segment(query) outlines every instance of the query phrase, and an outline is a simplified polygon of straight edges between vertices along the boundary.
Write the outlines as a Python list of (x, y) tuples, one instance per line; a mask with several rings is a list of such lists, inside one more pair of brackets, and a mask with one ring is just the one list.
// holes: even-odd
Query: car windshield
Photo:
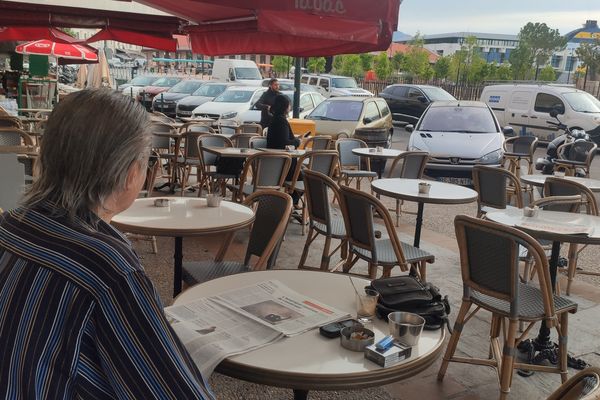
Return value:
[(249, 68), (237, 67), (235, 70), (236, 79), (244, 79), (261, 80), (262, 78), (259, 71), (255, 68), (247, 67)]
[(215, 102), (238, 103), (244, 103), (249, 102), (254, 92), (250, 90), (227, 90), (213, 100)]
[(355, 80), (352, 78), (333, 78), (332, 81), (332, 87), (339, 88), (357, 88), (357, 84)]
[(224, 92), (227, 87), (228, 86), (224, 84), (222, 85), (204, 84), (206, 85), (203, 85), (193, 93), (193, 96), (198, 96), (211, 97), (213, 98), (218, 96)]
[(571, 93), (564, 93), (563, 95), (566, 100), (573, 110), (577, 112), (590, 113), (600, 113), (600, 101), (588, 93), (580, 92), (573, 92)]
[(499, 132), (491, 113), (487, 108), (481, 107), (455, 106), (448, 106), (446, 107), (430, 107), (424, 114), (417, 130), (422, 131), (448, 132), (467, 133), (488, 133)]
[(131, 85), (142, 86), (146, 86), (157, 80), (157, 78), (153, 76), (137, 76), (129, 82)]
[(180, 78), (176, 78), (162, 77), (152, 83), (152, 86), (165, 87), (169, 87), (173, 86), (181, 80)]
[(206, 82), (204, 82), (196, 80), (187, 80), (180, 82), (173, 86), (169, 91), (171, 93), (175, 93), (190, 94), (197, 90), (199, 86)]
[(363, 101), (324, 101), (317, 106), (310, 114), (308, 118), (314, 120), (348, 121), (358, 121), (362, 111), (363, 105)]
[(444, 90), (440, 88), (434, 87), (421, 87), (420, 89), (424, 92), (431, 101), (449, 101), (456, 100), (453, 96)]

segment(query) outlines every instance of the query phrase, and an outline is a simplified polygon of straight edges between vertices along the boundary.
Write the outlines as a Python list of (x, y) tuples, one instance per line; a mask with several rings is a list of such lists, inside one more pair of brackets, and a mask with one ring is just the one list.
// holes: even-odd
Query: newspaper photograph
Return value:
[(247, 352), (267, 345), (283, 337), (281, 333), (248, 317), (217, 303), (211, 298), (202, 298), (187, 304), (168, 307), (164, 309), (166, 316), (177, 335), (189, 352), (204, 377), (209, 377), (220, 362), (226, 357)]
[(213, 297), (215, 301), (260, 323), (288, 336), (294, 336), (320, 326), (336, 321), (349, 318), (350, 314), (339, 310), (297, 293), (279, 281), (271, 280), (229, 291)]

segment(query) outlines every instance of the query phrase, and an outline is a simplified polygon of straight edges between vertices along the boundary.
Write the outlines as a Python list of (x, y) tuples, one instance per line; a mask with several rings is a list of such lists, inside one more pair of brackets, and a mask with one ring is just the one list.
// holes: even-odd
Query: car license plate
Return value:
[(449, 183), (464, 186), (473, 186), (473, 182), (471, 178), (451, 177), (439, 177), (435, 179), (442, 182)]

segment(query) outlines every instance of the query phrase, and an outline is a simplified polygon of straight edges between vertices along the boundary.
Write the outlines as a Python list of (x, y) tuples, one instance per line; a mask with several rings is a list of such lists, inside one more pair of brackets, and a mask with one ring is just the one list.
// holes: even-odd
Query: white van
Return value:
[(234, 82), (237, 84), (245, 85), (260, 86), (263, 79), (259, 69), (255, 62), (250, 60), (226, 59), (215, 59), (213, 64), (212, 73), (212, 79), (215, 80), (225, 82)]
[(550, 141), (564, 132), (559, 132), (555, 126), (549, 125), (547, 121), (557, 121), (548, 114), (554, 108), (558, 109), (560, 120), (570, 128), (583, 129), (597, 142), (600, 138), (600, 101), (588, 93), (569, 86), (524, 84), (491, 85), (484, 88), (481, 95), (481, 101), (487, 103), (496, 115), (501, 126), (511, 125), (517, 135), (532, 135), (537, 137), (542, 141)]

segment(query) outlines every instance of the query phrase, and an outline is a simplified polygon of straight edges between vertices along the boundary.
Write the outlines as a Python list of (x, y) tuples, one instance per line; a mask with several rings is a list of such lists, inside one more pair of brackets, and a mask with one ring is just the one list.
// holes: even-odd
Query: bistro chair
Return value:
[(173, 184), (174, 167), (176, 156), (175, 142), (172, 138), (172, 135), (176, 133), (175, 128), (169, 124), (161, 122), (151, 122), (150, 129), (152, 133), (152, 150), (156, 151), (159, 155), (160, 159), (166, 161), (165, 165), (167, 169), (165, 174), (161, 173), (161, 178), (167, 177), (169, 184)]
[(213, 128), (205, 123), (197, 122), (190, 122), (183, 124), (179, 129), (180, 132), (183, 133), (189, 132), (200, 133), (215, 134), (216, 132)]
[(20, 119), (16, 117), (12, 116), (0, 116), (0, 129), (6, 128), (10, 128), (23, 129), (23, 125)]
[(484, 216), (486, 212), (495, 209), (504, 209), (512, 207), (509, 203), (508, 196), (508, 187), (514, 188), (514, 193), (517, 208), (523, 208), (522, 192), (520, 182), (516, 176), (507, 170), (501, 168), (479, 165), (475, 165), (472, 170), (472, 175), (474, 187), (478, 194), (477, 205), (478, 206), (477, 217), (480, 218)]
[[(151, 151), (148, 161), (147, 168), (146, 176), (146, 180), (143, 188), (139, 193), (138, 197), (152, 197), (152, 193), (154, 188), (155, 180), (160, 168), (159, 163), (160, 159), (159, 155), (155, 151)], [(153, 255), (158, 253), (156, 237), (155, 236), (151, 236), (132, 234), (126, 233), (126, 236), (130, 239), (139, 239), (149, 241), (151, 245)]]
[(586, 141), (577, 141), (561, 145), (557, 150), (558, 158), (554, 159), (555, 171), (559, 171), (564, 170), (566, 175), (571, 176), (576, 176), (578, 171), (582, 171), (584, 176), (589, 179), (590, 167), (596, 152), (597, 145), (595, 143)]
[[(533, 160), (535, 151), (539, 140), (533, 136), (519, 136), (506, 139), (503, 145), (504, 150), (502, 166), (518, 178), (521, 176), (521, 165), (524, 160), (527, 165), (527, 174), (533, 174)], [(530, 203), (534, 200), (533, 187), (529, 185), (521, 186), (521, 191), (528, 193)], [(509, 199), (515, 193), (516, 189), (509, 185)]]
[(0, 146), (33, 146), (34, 142), (33, 138), (23, 130), (15, 127), (8, 127), (4, 128), (0, 128)]
[(371, 181), (378, 176), (376, 172), (370, 170), (370, 162), (368, 157), (363, 158), (367, 168), (361, 170), (362, 158), (352, 152), (352, 149), (359, 148), (368, 148), (367, 144), (363, 141), (358, 139), (338, 139), (336, 142), (336, 149), (339, 154), (340, 173), (339, 180), (340, 184), (343, 180), (347, 187), (353, 178), (356, 182), (356, 188), (360, 190), (360, 180), (365, 177)]
[(152, 111), (150, 116), (152, 121), (155, 122), (159, 122), (169, 124), (176, 123), (175, 119), (169, 117), (165, 114), (161, 112), (156, 111)]
[[(339, 204), (339, 186), (328, 176), (319, 172), (308, 169), (303, 172), (304, 178), (305, 196), (305, 200), (308, 212), (309, 226), (309, 230), (298, 267), (300, 269), (318, 269), (309, 267), (305, 265), (310, 246), (319, 235), (325, 236), (325, 241), (323, 248), (321, 259), (321, 263), (319, 269), (323, 271), (335, 271), (342, 267), (347, 258), (348, 246), (347, 238), (343, 216), (335, 213), (329, 200), (329, 194), (330, 192)], [(331, 257), (340, 249), (341, 261), (330, 270), (329, 267)], [(331, 242), (332, 239), (340, 240), (340, 244), (330, 252)]]
[(235, 147), (240, 148), (250, 148), (250, 142), (251, 138), (259, 136), (257, 134), (253, 133), (237, 133), (230, 137), (230, 139)]
[[(426, 282), (426, 263), (433, 263), (435, 259), (432, 254), (399, 240), (390, 215), (386, 207), (373, 195), (345, 186), (340, 186), (340, 204), (348, 237), (350, 255), (342, 270), (348, 273), (360, 258), (368, 263), (368, 275), (370, 279), (376, 278), (378, 265), (383, 267), (383, 277), (389, 277), (393, 267), (398, 266), (402, 271), (406, 271), (410, 268), (411, 275), (418, 275), (422, 281)], [(383, 220), (386, 232), (378, 239), (373, 219), (374, 214), (378, 214)]]
[(244, 123), (240, 125), (238, 129), (239, 133), (250, 133), (262, 136), (262, 131), (263, 129), (261, 125), (256, 123)]
[[(408, 151), (396, 156), (386, 178), (396, 178), (421, 179), (423, 176), (427, 162), (429, 159), (429, 152), (412, 151)], [(402, 212), (401, 207), (404, 201), (396, 198), (396, 206), (395, 210), (396, 218), (396, 226), (399, 226), (399, 218)]]
[(239, 125), (234, 121), (228, 120), (219, 120), (218, 123), (217, 122), (219, 134), (224, 135), (228, 137), (232, 136), (238, 132)]
[(247, 158), (241, 175), (239, 184), (231, 184), (226, 186), (232, 191), (232, 201), (242, 202), (245, 197), (257, 191), (268, 189), (281, 190), (290, 167), (291, 159), (288, 154), (278, 153), (260, 152)]
[(322, 150), (318, 151), (308, 151), (303, 155), (298, 157), (293, 174), (290, 181), (286, 181), (284, 185), (289, 194), (296, 192), (300, 197), (300, 221), (302, 228), (302, 234), (304, 236), (307, 217), (306, 212), (306, 203), (302, 197), (305, 191), (303, 179), (303, 172), (309, 170), (319, 172), (331, 177), (338, 166), (338, 152), (331, 150)]
[(312, 136), (304, 140), (299, 148), (305, 149), (318, 150), (329, 150), (333, 141), (331, 136), (327, 135), (318, 135), (316, 136)]
[(251, 137), (249, 142), (250, 148), (254, 149), (265, 148), (267, 147), (267, 138), (264, 136), (253, 136), (255, 137)]
[[(229, 261), (183, 262), (183, 279), (189, 285), (200, 283), (228, 275), (252, 271), (271, 269), (275, 265), (280, 245), (288, 224), (292, 208), (292, 200), (289, 195), (275, 190), (263, 190), (249, 195), (243, 203), (254, 209), (255, 219), (251, 228), (245, 257), (243, 262)], [(256, 260), (252, 266), (250, 261), (254, 256)]]
[(192, 173), (192, 169), (196, 167), (196, 175), (197, 185), (201, 185), (201, 171), (200, 152), (198, 144), (198, 139), (203, 136), (210, 135), (210, 133), (197, 132), (193, 131), (188, 131), (182, 134), (183, 146), (183, 154), (177, 158), (177, 168), (182, 168), (181, 196), (183, 196), (185, 191), (188, 186), (188, 182), (189, 178)]
[[(575, 313), (578, 305), (567, 298), (553, 295), (550, 281), (548, 261), (541, 246), (535, 239), (518, 229), (482, 219), (459, 215), (454, 222), (459, 249), (463, 290), (462, 302), (438, 375), (438, 380), (443, 380), (450, 362), (456, 362), (487, 366), (495, 368), (498, 374), (500, 385), (500, 399), (506, 399), (511, 387), (513, 368), (544, 372), (560, 373), (562, 382), (567, 381), (567, 353), (568, 313)], [(555, 328), (558, 335), (559, 357), (558, 366), (548, 366), (515, 362), (515, 353), (520, 342), (525, 339), (535, 323), (544, 321), (549, 328)], [(490, 351), (486, 358), (471, 358), (454, 356), (465, 324), (481, 309), (492, 312), (490, 335)], [(519, 246), (524, 246), (535, 259), (534, 266), (538, 274), (538, 287), (521, 283), (519, 277)], [(517, 337), (517, 329), (519, 321), (523, 321), (528, 325), (523, 333)], [(509, 327), (503, 332), (504, 342), (502, 349), (499, 337), (506, 319)], [(476, 309), (468, 313), (474, 304)]]
[(221, 190), (223, 197), (225, 194), (225, 185), (227, 180), (232, 179), (237, 179), (239, 175), (235, 174), (224, 173), (217, 170), (219, 158), (218, 156), (205, 150), (204, 147), (234, 147), (229, 138), (222, 135), (202, 135), (197, 138), (198, 150), (200, 165), (199, 189), (198, 196), (200, 196), (202, 191), (202, 187), (206, 187), (207, 191), (211, 193), (217, 185), (221, 185)]
[(600, 368), (596, 367), (588, 367), (570, 378), (565, 382), (555, 391), (545, 400), (600, 400)]
[(15, 208), (20, 200), (25, 187), (25, 170), (23, 164), (19, 163), (17, 154), (11, 153), (0, 154), (0, 180), (2, 183), (2, 189), (0, 192), (0, 208), (7, 210)]

